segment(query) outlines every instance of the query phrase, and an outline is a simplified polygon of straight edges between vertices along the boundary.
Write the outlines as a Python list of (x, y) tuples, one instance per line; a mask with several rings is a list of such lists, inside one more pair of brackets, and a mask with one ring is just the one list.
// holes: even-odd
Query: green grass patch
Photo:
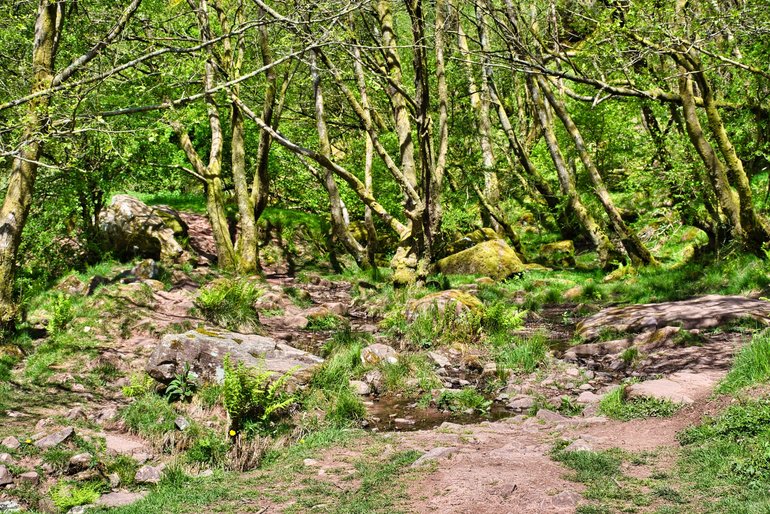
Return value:
[(194, 303), (197, 309), (205, 319), (228, 330), (239, 331), (252, 331), (258, 328), (260, 324), (257, 312), (254, 307), (254, 303), (263, 293), (262, 287), (253, 281), (246, 279), (232, 279), (222, 278), (201, 289)]
[(443, 390), (436, 402), (438, 408), (455, 412), (463, 412), (469, 410), (477, 411), (481, 413), (488, 412), (493, 402), (486, 398), (474, 388), (469, 387), (458, 391), (452, 390)]
[(548, 352), (548, 342), (544, 334), (538, 334), (525, 338), (503, 335), (492, 339), (493, 347), (493, 351), (499, 371), (504, 370), (510, 370), (516, 372), (530, 373), (536, 370), (546, 359)]
[(624, 421), (640, 418), (657, 417), (670, 417), (682, 406), (668, 400), (649, 398), (633, 398), (631, 399), (626, 397), (626, 385), (621, 385), (605, 395), (599, 403), (599, 412), (607, 417)]
[(770, 377), (770, 330), (766, 330), (754, 335), (749, 343), (743, 347), (735, 358), (733, 365), (730, 371), (717, 388), (718, 393), (731, 393), (751, 385), (767, 381)]

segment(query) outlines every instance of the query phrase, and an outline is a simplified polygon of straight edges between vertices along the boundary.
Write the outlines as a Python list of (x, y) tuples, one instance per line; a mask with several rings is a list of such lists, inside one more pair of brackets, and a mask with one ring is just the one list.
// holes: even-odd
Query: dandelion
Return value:
[(25, 440), (26, 445), (27, 444), (31, 444), (32, 442), (32, 440), (28, 438), (28, 439)]
[(236, 435), (236, 431), (231, 429), (229, 432), (229, 434), (232, 438), (233, 437)]

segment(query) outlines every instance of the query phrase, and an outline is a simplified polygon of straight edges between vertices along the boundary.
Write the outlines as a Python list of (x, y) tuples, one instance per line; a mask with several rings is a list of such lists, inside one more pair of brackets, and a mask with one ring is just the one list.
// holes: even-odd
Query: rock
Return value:
[(466, 250), (448, 256), (438, 261), (437, 266), (438, 270), (446, 274), (468, 274), (485, 275), (497, 280), (506, 278), (514, 274), (523, 272), (525, 268), (515, 251), (508, 246), (503, 240), (498, 239), (490, 241), (486, 241)]
[(10, 513), (21, 512), (21, 506), (18, 502), (11, 500), (6, 500), (4, 501), (0, 501), (0, 513)]
[(147, 451), (146, 450), (145, 444), (129, 436), (107, 433), (105, 436), (105, 446), (108, 454), (134, 456), (136, 461), (139, 453)]
[(136, 473), (135, 478), (136, 483), (141, 484), (147, 484), (145, 483), (155, 484), (159, 483), (162, 477), (162, 470), (160, 467), (156, 467), (145, 465), (138, 469)]
[(311, 467), (318, 466), (319, 462), (315, 459), (307, 458), (303, 460), (303, 465), (307, 467)]
[(99, 214), (99, 226), (106, 239), (116, 254), (123, 257), (132, 257), (137, 255), (171, 261), (180, 260), (184, 254), (184, 250), (175, 238), (174, 232), (155, 211), (137, 199), (128, 195), (115, 195), (112, 200), (111, 204)]
[(405, 311), (405, 317), (412, 322), (419, 314), (428, 314), (435, 317), (445, 315), (447, 310), (453, 311), (454, 315), (458, 317), (471, 313), (480, 314), (483, 312), (483, 304), (479, 299), (468, 293), (456, 289), (452, 289), (429, 294), (422, 298), (410, 300), (407, 304)]
[(264, 336), (234, 333), (222, 330), (199, 329), (180, 334), (170, 334), (163, 337), (147, 363), (146, 370), (150, 376), (162, 383), (169, 383), (183, 368), (185, 363), (189, 364), (191, 370), (203, 381), (213, 381), (221, 383), (224, 378), (223, 360), (228, 354), (233, 363), (242, 362), (248, 367), (261, 368), (268, 371), (281, 374), (292, 371), (292, 381), (300, 383), (308, 379), (314, 367), (323, 362), (321, 358)]
[(717, 382), (711, 378), (701, 379), (698, 374), (685, 372), (671, 375), (667, 378), (646, 381), (630, 385), (626, 389), (626, 395), (630, 398), (653, 398), (663, 400), (667, 400), (675, 403), (688, 404), (694, 403), (694, 399), (691, 392), (696, 385), (707, 388), (713, 387)]
[(112, 473), (107, 476), (110, 486), (111, 489), (116, 489), (120, 486), (121, 482), (120, 474), (116, 473)]
[(580, 385), (578, 389), (582, 391), (590, 391), (594, 390), (594, 388), (591, 384), (587, 383)]
[(96, 507), (113, 508), (128, 506), (142, 499), (147, 495), (147, 491), (141, 491), (139, 492), (113, 492), (100, 496), (95, 503)]
[(418, 259), (414, 253), (410, 253), (410, 248), (403, 246), (399, 246), (391, 260), (390, 266), (393, 271), (391, 279), (393, 283), (394, 287), (402, 287), (407, 286), (416, 282), (417, 276)]
[(182, 218), (178, 212), (170, 207), (165, 205), (157, 205), (152, 207), (152, 212), (163, 220), (165, 226), (172, 230), (175, 237), (182, 238), (187, 238), (189, 234), (189, 226)]
[(0, 464), (13, 464), (16, 462), (15, 461), (12, 456), (8, 453), (0, 453)]
[(425, 453), (415, 461), (411, 465), (412, 468), (418, 467), (427, 463), (433, 461), (450, 456), (458, 451), (458, 447), (437, 447), (432, 449)]
[(384, 378), (382, 374), (379, 370), (371, 370), (364, 375), (364, 381), (370, 385), (373, 392), (379, 394), (384, 390)]
[(551, 506), (558, 509), (568, 508), (569, 509), (574, 509), (583, 498), (582, 495), (574, 491), (563, 491), (551, 497)]
[(13, 483), (13, 477), (8, 469), (5, 465), (0, 465), (0, 486), (4, 486)]
[(190, 423), (185, 417), (181, 416), (178, 416), (174, 421), (175, 425), (178, 430), (183, 431), (190, 427)]
[(159, 276), (159, 267), (154, 259), (143, 259), (136, 264), (131, 270), (131, 274), (139, 280), (156, 280)]
[(106, 407), (95, 414), (93, 418), (94, 422), (100, 425), (113, 420), (118, 417), (118, 412), (116, 407)]
[(468, 249), (486, 241), (496, 240), (500, 237), (493, 229), (485, 227), (480, 229), (475, 230), (467, 234), (460, 239), (454, 241), (446, 246), (445, 251), (445, 255), (452, 255)]
[(346, 316), (349, 310), (347, 305), (343, 303), (339, 302), (329, 302), (324, 304), (321, 306), (328, 311), (338, 316)]
[(652, 319), (658, 329), (668, 326), (680, 326), (685, 329), (702, 329), (718, 327), (739, 318), (750, 317), (766, 325), (770, 324), (770, 302), (737, 296), (711, 295), (682, 301), (607, 308), (583, 320), (577, 327), (577, 335), (587, 340), (598, 338), (602, 328), (625, 332), (639, 332), (652, 328)]
[(562, 295), (563, 299), (568, 300), (574, 300), (582, 296), (584, 290), (582, 286), (576, 285), (566, 290)]
[(440, 368), (446, 368), (451, 366), (450, 360), (444, 355), (437, 352), (428, 352), (428, 357), (434, 364)]
[(570, 419), (556, 412), (546, 409), (539, 409), (535, 417), (538, 419), (551, 423), (560, 423), (569, 422)]
[(512, 410), (519, 411), (527, 410), (534, 406), (535, 402), (534, 398), (524, 395), (520, 395), (515, 397), (512, 401), (508, 403), (507, 407)]
[(65, 418), (72, 421), (79, 420), (85, 420), (87, 416), (83, 407), (77, 406), (67, 411)]
[(352, 390), (361, 396), (370, 394), (371, 386), (366, 382), (358, 380), (350, 380), (349, 383)]
[(283, 328), (288, 329), (304, 329), (308, 326), (309, 322), (308, 318), (304, 316), (298, 314), (294, 315), (284, 316), (276, 318), (277, 325)]
[(50, 418), (41, 418), (35, 425), (34, 430), (35, 432), (39, 432), (44, 431), (46, 427), (50, 426), (53, 422), (54, 421)]
[(490, 277), (479, 277), (474, 281), (477, 285), (482, 286), (492, 286), (496, 284), (496, 281)]
[(488, 362), (483, 365), (482, 374), (481, 372), (482, 377), (492, 377), (496, 376), (498, 371), (497, 364), (494, 362)]
[(406, 418), (395, 418), (393, 421), (395, 425), (399, 425), (408, 426), (414, 425), (416, 423), (415, 420), (410, 419)]
[(20, 447), (20, 443), (17, 438), (16, 438), (12, 436), (9, 436), (0, 441), (0, 445), (13, 450), (17, 449)]
[(153, 292), (157, 292), (164, 291), (166, 287), (164, 283), (158, 280), (151, 279), (147, 279), (142, 281), (142, 283), (151, 288)]
[(87, 452), (74, 455), (69, 459), (68, 466), (68, 473), (73, 474), (84, 470), (90, 467), (94, 456)]
[(23, 485), (28, 485), (33, 486), (38, 484), (40, 480), (39, 474), (34, 471), (31, 471), (20, 474), (18, 477), (19, 483)]
[(574, 355), (578, 358), (583, 359), (591, 357), (599, 357), (611, 354), (617, 354), (633, 345), (633, 340), (629, 339), (620, 339), (618, 340), (595, 343), (580, 344), (571, 348), (568, 352), (565, 352), (565, 358), (567, 353)]
[(364, 365), (376, 365), (382, 362), (393, 364), (398, 363), (398, 353), (391, 347), (381, 343), (376, 343), (366, 347), (361, 350), (361, 359)]
[(581, 438), (579, 438), (575, 440), (570, 444), (562, 450), (566, 452), (583, 451), (593, 451), (593, 449), (589, 443), (585, 440)]
[(67, 514), (85, 514), (86, 512), (86, 506), (84, 505), (79, 505), (73, 507), (67, 511)]
[(565, 240), (557, 242), (542, 245), (538, 254), (539, 258), (539, 263), (552, 268), (574, 268), (576, 264), (575, 259), (575, 249), (572, 240)]
[(582, 404), (590, 404), (597, 403), (601, 401), (602, 397), (590, 391), (584, 391), (577, 397), (576, 402)]
[(68, 427), (40, 439), (35, 442), (35, 446), (41, 449), (47, 449), (58, 445), (65, 441), (73, 435), (75, 431), (73, 427)]

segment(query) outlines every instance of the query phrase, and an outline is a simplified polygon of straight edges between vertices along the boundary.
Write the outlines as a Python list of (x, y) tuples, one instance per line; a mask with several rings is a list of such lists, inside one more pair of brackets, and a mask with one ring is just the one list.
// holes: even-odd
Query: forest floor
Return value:
[[(682, 360), (669, 358), (666, 370), (653, 366), (646, 378), (688, 369), (709, 380), (685, 385), (691, 402), (667, 416), (618, 421), (599, 414), (594, 403), (567, 414), (535, 394), (538, 405), (516, 412), (496, 407), (491, 414), (454, 414), (382, 397), (367, 398), (368, 420), (365, 428), (322, 428), (283, 448), (269, 451), (260, 469), (244, 472), (189, 473), (166, 479), (135, 498), (141, 501), (115, 509), (99, 508), (113, 512), (401, 512), (430, 513), (768, 512), (767, 490), (747, 503), (718, 507), (725, 493), (736, 489), (731, 482), (702, 481), (686, 457), (678, 435), (689, 427), (721, 414), (729, 405), (765, 396), (765, 388), (748, 389), (739, 395), (715, 394), (714, 387), (728, 372), (734, 352), (751, 337), (739, 327), (717, 327), (708, 343), (682, 349)], [(192, 310), (199, 286), (212, 277), (194, 272), (173, 277), (171, 286), (148, 293), (132, 284), (120, 285), (112, 295), (120, 298), (121, 326), (94, 333), (86, 360), (29, 362), (5, 392), (0, 437), (48, 432), (59, 426), (74, 425), (80, 437), (104, 438), (109, 453), (158, 462), (172, 461), (155, 442), (131, 433), (114, 415), (132, 401), (120, 393), (129, 373), (143, 369), (161, 334), (202, 323)], [(300, 281), (278, 268), (267, 271), (266, 283), (276, 289), (304, 290), (308, 305), (288, 307), (279, 315), (262, 318), (263, 334), (310, 351), (319, 350), (333, 333), (292, 328), (285, 321), (318, 306), (341, 304), (352, 331), (370, 333), (375, 341), (387, 340), (367, 306), (351, 295), (356, 283), (319, 276)], [(575, 363), (563, 361), (565, 342), (572, 338), (577, 321), (599, 308), (591, 305), (547, 304), (537, 316), (529, 316), (520, 333), (545, 332), (554, 345), (548, 373), (534, 372), (520, 377), (519, 384), (534, 384), (542, 390), (555, 389), (548, 381), (574, 378)], [(555, 391), (571, 407), (579, 393), (594, 391), (606, 394), (626, 376), (619, 374), (604, 381), (570, 385)], [(41, 500), (36, 481), (34, 487), (0, 491), (0, 510)], [(48, 460), (24, 451), (7, 456), (19, 470), (28, 464), (39, 470)], [(49, 375), (43, 386), (35, 386), (21, 379), (37, 366), (46, 368)], [(195, 234), (195, 245), (210, 249), (205, 232)], [(516, 387), (507, 389), (515, 397)]]

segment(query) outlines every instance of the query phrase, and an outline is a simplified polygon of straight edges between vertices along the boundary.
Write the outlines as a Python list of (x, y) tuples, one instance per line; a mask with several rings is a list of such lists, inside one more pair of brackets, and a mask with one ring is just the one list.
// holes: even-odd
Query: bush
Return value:
[(297, 401), (294, 396), (287, 394), (284, 390), (287, 382), (291, 376), (291, 371), (273, 380), (273, 372), (259, 369), (249, 369), (240, 362), (235, 366), (231, 362), (228, 354), (224, 361), (223, 401), (225, 409), (230, 417), (232, 430), (239, 431), (247, 421), (255, 421), (265, 430), (273, 417)]
[(228, 330), (241, 331), (252, 331), (260, 326), (257, 312), (254, 307), (254, 303), (263, 293), (262, 289), (255, 283), (246, 279), (221, 279), (202, 289), (195, 301), (195, 305), (203, 317), (209, 321)]
[(521, 311), (515, 307), (511, 307), (504, 302), (498, 301), (487, 307), (482, 318), (482, 325), (486, 332), (491, 334), (511, 331), (521, 327), (527, 315), (527, 310)]

